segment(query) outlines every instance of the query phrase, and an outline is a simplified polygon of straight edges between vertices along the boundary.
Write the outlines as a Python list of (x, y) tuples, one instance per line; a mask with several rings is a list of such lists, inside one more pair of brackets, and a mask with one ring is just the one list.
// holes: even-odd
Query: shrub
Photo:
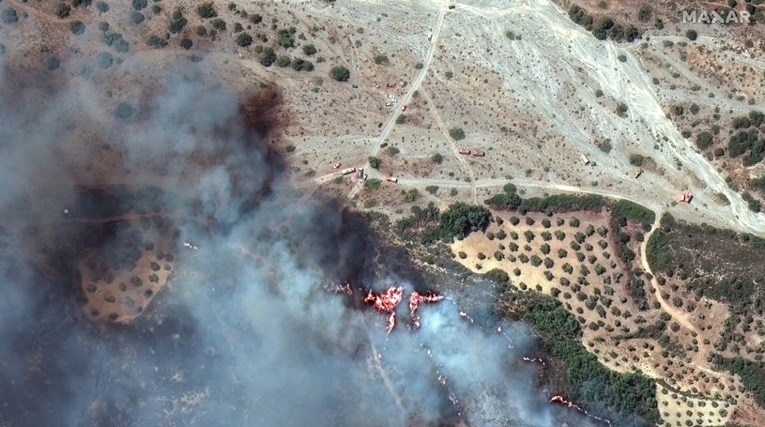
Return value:
[(302, 47), (302, 49), (305, 55), (310, 56), (311, 56), (317, 53), (317, 50), (313, 44), (307, 44)]
[(373, 169), (379, 169), (380, 165), (381, 165), (381, 161), (379, 158), (370, 156), (368, 159), (368, 161), (370, 165)]
[(71, 11), (71, 7), (68, 4), (64, 3), (59, 3), (56, 5), (55, 12), (56, 16), (61, 19), (68, 17)]
[(279, 45), (285, 48), (292, 48), (295, 46), (295, 42), (294, 38), (289, 30), (285, 29), (280, 29), (277, 33)]
[(305, 71), (309, 72), (313, 70), (314, 68), (313, 64), (309, 61), (307, 61), (303, 59), (295, 58), (291, 63), (291, 67), (296, 71)]
[(87, 7), (91, 5), (92, 1), (90, 0), (73, 0), (72, 2), (73, 6), (78, 7)]
[(640, 22), (647, 22), (651, 19), (652, 13), (651, 7), (643, 5), (640, 9), (639, 9), (637, 17)]
[(180, 9), (177, 9), (173, 14), (169, 27), (170, 33), (175, 34), (180, 33), (184, 29), (188, 22), (188, 21), (183, 15)]
[(180, 41), (180, 45), (183, 49), (188, 50), (193, 46), (193, 41), (187, 38), (184, 38)]
[(380, 54), (375, 56), (374, 59), (375, 64), (380, 65), (387, 65), (389, 64), (389, 60), (387, 56), (385, 55)]
[(225, 31), (227, 27), (226, 23), (223, 19), (217, 18), (212, 21), (212, 25), (216, 30), (221, 31)]
[(54, 57), (50, 57), (46, 62), (48, 71), (52, 71), (56, 70), (61, 67), (60, 66), (60, 60)]
[(111, 53), (107, 52), (100, 52), (96, 57), (96, 62), (99, 67), (103, 69), (106, 69), (112, 66), (113, 62), (113, 56)]
[(121, 119), (125, 119), (131, 116), (134, 112), (134, 108), (129, 104), (125, 102), (120, 102), (115, 111), (115, 117)]
[(631, 154), (629, 157), (629, 163), (634, 166), (642, 166), (645, 157), (639, 154)]
[(145, 16), (141, 13), (137, 11), (134, 11), (131, 15), (131, 21), (136, 25), (138, 25), (145, 21)]
[(127, 41), (125, 41), (121, 35), (117, 33), (104, 33), (103, 38), (104, 43), (113, 48), (118, 52), (123, 53), (127, 52), (129, 49), (129, 45)]
[(214, 7), (212, 2), (206, 2), (201, 4), (197, 7), (197, 11), (198, 15), (202, 18), (212, 18), (217, 17), (217, 12)]
[(109, 23), (105, 21), (101, 21), (100, 23), (99, 21), (98, 27), (100, 31), (105, 32), (109, 30), (110, 26), (110, 24)]
[(331, 69), (330, 75), (334, 80), (343, 82), (349, 80), (350, 76), (350, 70), (343, 66), (336, 66)]
[(260, 55), (259, 62), (264, 66), (268, 67), (272, 65), (276, 61), (277, 57), (274, 51), (271, 47), (265, 47)]
[(703, 150), (707, 148), (712, 145), (713, 141), (713, 135), (707, 131), (703, 131), (698, 134), (696, 138), (696, 144), (699, 149)]
[(85, 30), (85, 26), (81, 21), (78, 20), (71, 22), (69, 27), (71, 32), (76, 35), (80, 35), (84, 33)]
[(698, 36), (696, 31), (691, 29), (686, 32), (686, 36), (689, 40), (694, 41), (696, 40)]
[(138, 11), (144, 9), (147, 5), (148, 4), (147, 0), (132, 0), (132, 6), (134, 10)]
[(458, 127), (457, 127), (449, 129), (449, 133), (450, 137), (456, 141), (457, 141), (461, 140), (465, 138), (465, 133), (463, 129)]
[(379, 179), (373, 178), (371, 178), (366, 181), (365, 182), (364, 186), (368, 189), (375, 190), (379, 189), (381, 187), (382, 181)]
[(623, 116), (628, 110), (628, 108), (624, 103), (620, 103), (617, 105), (616, 112), (619, 116)]
[(108, 12), (109, 10), (110, 9), (108, 4), (102, 1), (98, 1), (97, 3), (96, 1), (96, 7), (99, 12), (104, 13)]
[(261, 21), (262, 23), (262, 16), (259, 14), (254, 14), (250, 16), (250, 22), (254, 24), (259, 24)]
[(6, 24), (10, 24), (14, 23), (18, 21), (18, 17), (17, 13), (14, 8), (9, 7), (4, 9), (0, 15), (0, 20), (1, 18), (2, 22)]
[(238, 46), (243, 47), (247, 47), (251, 45), (253, 41), (253, 38), (247, 33), (241, 33), (236, 37), (235, 41)]
[(234, 33), (238, 33), (243, 31), (244, 29), (244, 28), (241, 23), (237, 22), (234, 25)]
[(276, 65), (280, 67), (286, 67), (290, 65), (291, 61), (291, 60), (290, 56), (286, 55), (279, 55), (276, 61)]
[(206, 27), (202, 26), (198, 26), (196, 30), (196, 34), (201, 37), (206, 37), (208, 33)]
[(151, 35), (147, 40), (147, 44), (152, 47), (157, 48), (161, 48), (166, 46), (167, 45), (167, 41), (163, 38), (156, 35)]

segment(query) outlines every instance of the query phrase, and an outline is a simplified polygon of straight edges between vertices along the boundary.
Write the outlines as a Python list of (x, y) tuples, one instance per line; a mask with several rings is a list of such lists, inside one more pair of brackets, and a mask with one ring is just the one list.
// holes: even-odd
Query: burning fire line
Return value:
[(365, 298), (364, 299), (364, 304), (371, 305), (378, 311), (388, 314), (387, 327), (387, 332), (390, 333), (396, 324), (396, 318), (395, 309), (403, 300), (403, 287), (391, 287), (386, 291), (377, 295), (372, 290), (368, 290)]
[(550, 403), (554, 403), (566, 406), (567, 408), (571, 408), (576, 410), (586, 416), (594, 419), (600, 422), (607, 424), (609, 426), (613, 426), (610, 420), (597, 416), (589, 414), (588, 412), (572, 402), (568, 401), (563, 396), (557, 395), (551, 398)]
[(417, 312), (420, 304), (425, 303), (431, 304), (436, 303), (444, 299), (444, 297), (430, 292), (424, 296), (416, 291), (414, 291), (410, 296), (409, 301), (410, 319), (414, 327), (417, 328), (420, 326), (419, 319)]

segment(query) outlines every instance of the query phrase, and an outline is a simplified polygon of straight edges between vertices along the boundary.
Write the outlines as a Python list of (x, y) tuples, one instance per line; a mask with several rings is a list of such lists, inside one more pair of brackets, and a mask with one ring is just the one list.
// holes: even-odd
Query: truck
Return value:
[(341, 171), (341, 175), (347, 175), (356, 171), (356, 168), (346, 168)]
[(580, 153), (580, 156), (582, 160), (585, 165), (589, 165), (591, 163), (587, 156), (583, 153)]
[(635, 174), (634, 177), (636, 179), (638, 178), (642, 175), (643, 171), (642, 169), (638, 169)]
[(398, 182), (398, 178), (391, 176), (387, 177), (386, 176), (386, 181), (394, 183), (396, 183)]
[(467, 149), (460, 149), (458, 154), (467, 155), (471, 154), (471, 150)]
[(475, 157), (483, 157), (485, 156), (485, 152), (474, 150), (472, 150), (471, 155)]

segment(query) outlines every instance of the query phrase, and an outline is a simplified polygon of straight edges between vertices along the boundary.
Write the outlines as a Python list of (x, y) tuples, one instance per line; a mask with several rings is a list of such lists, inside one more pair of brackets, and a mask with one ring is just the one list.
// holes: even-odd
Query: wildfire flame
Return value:
[(368, 290), (365, 298), (364, 299), (364, 303), (371, 305), (378, 311), (389, 314), (387, 324), (387, 332), (390, 333), (396, 324), (395, 308), (400, 304), (403, 299), (403, 287), (391, 287), (386, 291), (376, 295), (372, 290)]
[(443, 296), (431, 293), (423, 295), (415, 291), (410, 295), (409, 302), (410, 318), (415, 328), (419, 326), (419, 317), (416, 313), (418, 308), (420, 304), (425, 303), (436, 303), (443, 300)]
[(560, 404), (565, 406), (576, 410), (586, 416), (606, 424), (609, 426), (613, 426), (610, 420), (604, 418), (589, 414), (588, 412), (572, 402), (568, 401), (563, 396), (557, 395), (550, 398), (550, 403), (555, 403)]
[[(364, 299), (364, 303), (372, 306), (380, 312), (388, 314), (387, 329), (389, 334), (396, 325), (396, 315), (395, 310), (403, 300), (404, 296), (403, 288), (392, 286), (382, 293), (378, 294), (369, 289)], [(413, 291), (410, 295), (408, 304), (410, 313), (410, 318), (414, 327), (419, 327), (419, 316), (417, 316), (417, 311), (420, 305), (424, 303), (435, 303), (441, 301), (445, 297), (433, 293), (423, 294)]]

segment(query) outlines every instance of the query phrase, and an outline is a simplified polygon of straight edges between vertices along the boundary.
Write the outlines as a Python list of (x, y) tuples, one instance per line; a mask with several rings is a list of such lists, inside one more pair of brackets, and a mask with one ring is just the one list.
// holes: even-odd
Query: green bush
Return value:
[(225, 21), (223, 19), (217, 18), (212, 21), (212, 26), (217, 30), (223, 32), (221, 31), (226, 31), (227, 26)]
[(108, 52), (100, 52), (96, 57), (96, 62), (99, 68), (106, 69), (112, 66), (114, 59), (112, 54)]
[(291, 61), (291, 67), (296, 71), (304, 71), (308, 72), (313, 71), (314, 67), (313, 63), (309, 61), (302, 59), (296, 58)]
[(463, 129), (459, 127), (455, 127), (450, 129), (449, 128), (449, 133), (450, 137), (456, 141), (457, 141), (461, 140), (465, 138), (465, 133)]
[(104, 13), (108, 12), (109, 10), (110, 9), (108, 4), (102, 1), (98, 1), (97, 3), (96, 1), (96, 7), (99, 12)]
[(694, 41), (697, 39), (698, 35), (696, 31), (691, 29), (686, 32), (686, 36), (689, 40)]
[(295, 41), (293, 35), (289, 30), (285, 29), (280, 29), (277, 33), (278, 41), (279, 45), (284, 48), (293, 48), (295, 45)]
[(185, 27), (187, 25), (188, 21), (182, 13), (180, 9), (175, 9), (177, 10), (173, 13), (169, 28), (170, 33), (175, 34), (180, 33)]
[(291, 62), (291, 58), (287, 55), (279, 55), (276, 61), (276, 65), (283, 68), (289, 66)]
[(138, 25), (144, 22), (145, 18), (145, 16), (141, 13), (137, 11), (134, 11), (131, 15), (131, 21), (136, 25)]
[(85, 29), (85, 24), (78, 20), (75, 21), (71, 22), (69, 26), (72, 33), (76, 35), (80, 35), (84, 33)]
[(381, 187), (382, 181), (379, 179), (373, 178), (371, 178), (366, 181), (365, 182), (364, 186), (368, 189), (375, 190), (379, 189)]
[(442, 164), (443, 160), (443, 156), (439, 153), (436, 153), (431, 156), (431, 160), (434, 164), (438, 164), (438, 165)]
[(368, 161), (370, 165), (373, 169), (379, 169), (380, 165), (381, 165), (381, 161), (379, 158), (370, 156), (368, 159)]
[(640, 22), (647, 22), (651, 19), (652, 13), (652, 9), (648, 6), (644, 6), (646, 5), (640, 7), (637, 17)]
[(387, 65), (389, 64), (389, 60), (387, 56), (385, 55), (380, 54), (375, 56), (374, 59), (375, 64), (380, 65)]
[(64, 3), (58, 3), (56, 6), (55, 10), (55, 14), (58, 18), (62, 19), (67, 17), (69, 16), (71, 11), (71, 7), (68, 4)]
[(236, 44), (241, 47), (247, 47), (251, 45), (253, 41), (253, 38), (247, 33), (242, 33), (238, 34), (235, 40)]
[(106, 45), (114, 48), (117, 52), (124, 53), (129, 50), (129, 45), (120, 34), (116, 33), (112, 33), (106, 32), (103, 36), (103, 40)]
[(132, 6), (134, 10), (139, 11), (145, 8), (146, 8), (147, 4), (148, 4), (147, 0), (132, 0)]
[(146, 43), (150, 46), (154, 48), (161, 48), (167, 46), (168, 42), (163, 38), (156, 35), (152, 35), (148, 38)]
[(699, 149), (703, 150), (707, 148), (712, 145), (713, 141), (713, 135), (707, 131), (703, 131), (698, 134), (696, 138), (696, 144)]
[(206, 27), (199, 25), (196, 30), (196, 34), (201, 37), (206, 37), (208, 33)]
[(638, 167), (642, 166), (645, 159), (645, 157), (639, 154), (635, 153), (636, 154), (631, 154), (629, 157), (629, 163), (634, 166), (638, 166)]
[(336, 66), (331, 69), (330, 74), (334, 80), (343, 82), (349, 80), (350, 76), (350, 70), (343, 66)]
[(307, 44), (302, 47), (303, 53), (307, 56), (311, 56), (317, 53), (317, 50), (313, 44)]
[(197, 7), (197, 11), (198, 15), (202, 18), (212, 18), (217, 17), (217, 12), (214, 7), (212, 2), (206, 2), (201, 4)]
[(264, 66), (268, 67), (272, 65), (277, 59), (277, 55), (271, 47), (265, 47), (260, 55), (259, 62)]
[(253, 24), (259, 24), (261, 21), (262, 23), (262, 16), (259, 14), (254, 14), (250, 16), (250, 22)]

